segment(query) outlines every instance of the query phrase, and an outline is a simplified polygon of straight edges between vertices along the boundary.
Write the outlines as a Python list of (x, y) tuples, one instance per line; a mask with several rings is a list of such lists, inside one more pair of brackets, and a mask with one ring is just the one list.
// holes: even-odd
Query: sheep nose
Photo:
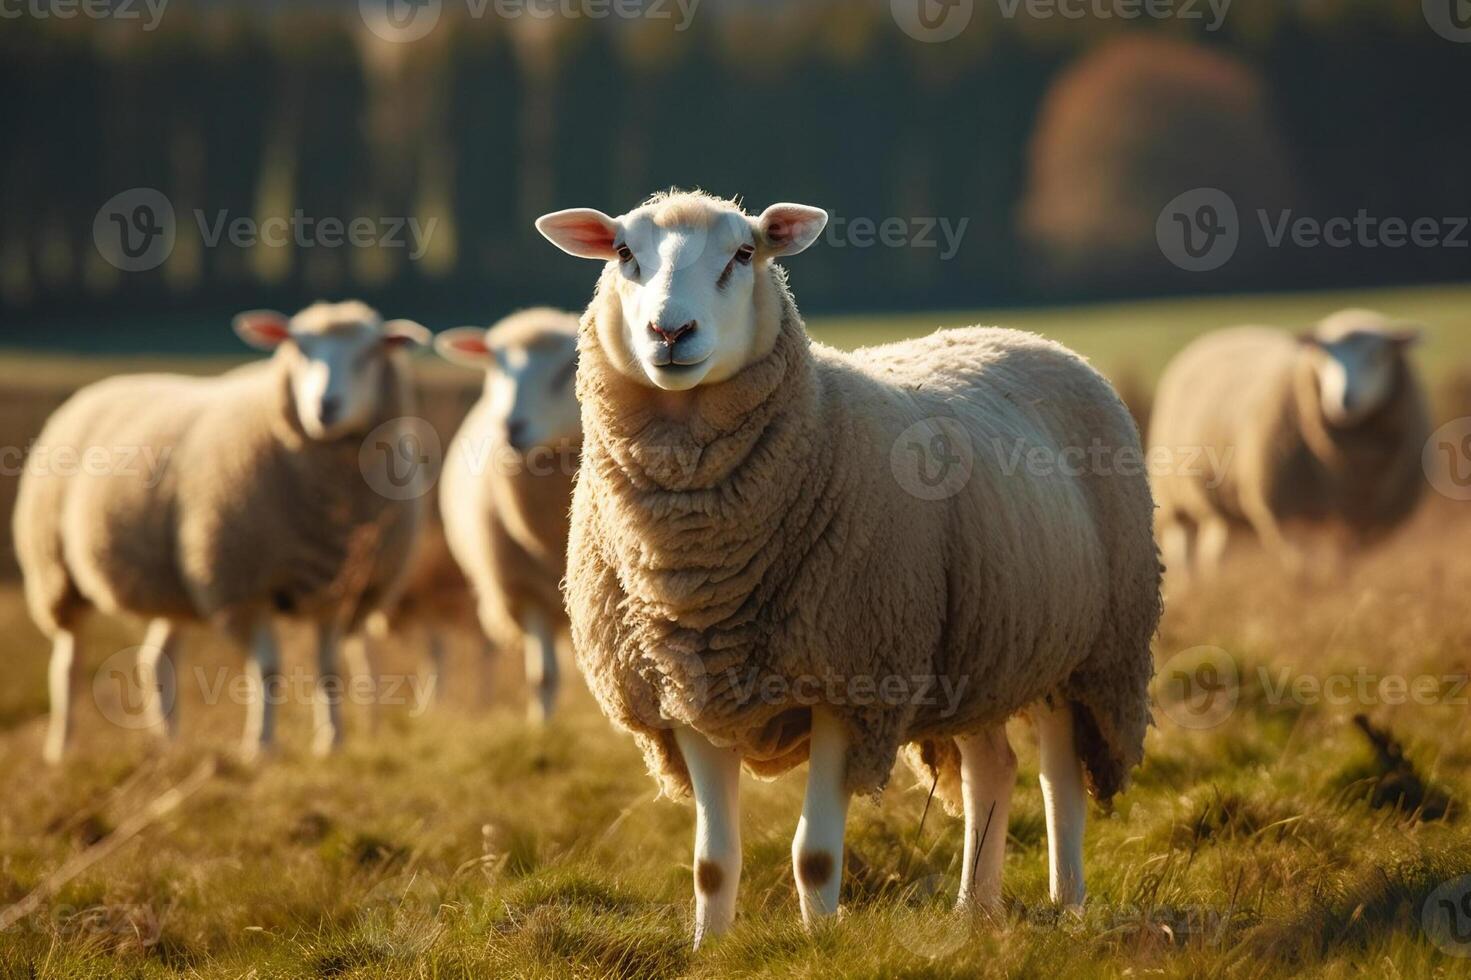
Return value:
[(325, 425), (332, 425), (337, 419), (340, 413), (341, 404), (339, 399), (334, 396), (324, 396), (321, 401), (319, 411), (320, 420)]
[(695, 331), (697, 325), (696, 321), (692, 320), (676, 327), (667, 328), (651, 322), (649, 326), (650, 331), (662, 339), (664, 344), (671, 346), (684, 336)]
[(508, 444), (514, 449), (520, 449), (525, 448), (526, 433), (527, 425), (523, 419), (511, 419), (506, 423), (506, 436)]

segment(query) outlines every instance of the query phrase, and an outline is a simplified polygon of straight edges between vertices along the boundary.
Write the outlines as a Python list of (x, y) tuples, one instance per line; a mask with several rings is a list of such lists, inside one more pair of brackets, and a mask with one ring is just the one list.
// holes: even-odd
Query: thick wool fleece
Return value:
[[(1329, 523), (1364, 545), (1399, 525), (1418, 504), (1425, 482), (1420, 454), (1431, 431), (1424, 392), (1407, 361), (1401, 360), (1393, 393), (1378, 411), (1354, 427), (1338, 428), (1325, 419), (1309, 349), (1284, 331), (1245, 326), (1208, 335), (1187, 347), (1169, 366), (1161, 380), (1149, 436), (1151, 448), (1168, 447), (1175, 462), (1155, 483), (1162, 521), (1182, 518), (1198, 523), (1220, 516), (1236, 524), (1254, 524), (1253, 511), (1263, 509), (1281, 525)], [(1197, 465), (1182, 465), (1195, 455)]]
[[(1151, 532), (1152, 504), (1146, 479), (1101, 467), (1097, 473), (1039, 475), (1007, 464), (1034, 447), (1055, 457), (1068, 446), (1140, 453), (1137, 429), (1108, 384), (1078, 357), (1054, 343), (1016, 331), (973, 328), (846, 354), (809, 342), (780, 268), (770, 267), (757, 292), (781, 323), (773, 351), (727, 382), (694, 389), (689, 414), (677, 420), (657, 411), (648, 391), (615, 372), (597, 343), (597, 318), (619, 315), (608, 273), (583, 321), (578, 388), (583, 407), (584, 457), (574, 496), (566, 591), (578, 661), (605, 714), (634, 735), (666, 792), (687, 794), (690, 781), (671, 729), (684, 724), (741, 751), (749, 771), (775, 776), (806, 759), (812, 703), (830, 704), (851, 737), (846, 786), (862, 795), (883, 789), (901, 744), (914, 743), (910, 762), (939, 781), (940, 797), (953, 807), (959, 800), (958, 754), (951, 737), (988, 727), (1043, 699), (1061, 698), (1078, 708), (1078, 742), (1094, 793), (1107, 800), (1142, 756), (1152, 663), (1149, 645), (1160, 614), (1160, 567)], [(942, 500), (919, 499), (900, 486), (890, 453), (909, 425), (933, 418), (955, 420), (970, 437), (974, 471), (957, 494)]]
[[(497, 646), (513, 648), (522, 644), (527, 612), (535, 608), (561, 634), (569, 627), (560, 587), (565, 572), (572, 486), (581, 452), (580, 434), (523, 452), (511, 448), (488, 400), (483, 398), (470, 412), (450, 446), (441, 483), (440, 506), (451, 551), (476, 593), (482, 630)], [(573, 317), (559, 311), (536, 308), (495, 326), (496, 341), (523, 347), (533, 346), (550, 330), (572, 330)], [(569, 342), (565, 331), (559, 341)]]
[[(82, 389), (49, 420), (38, 441), (53, 464), (60, 449), (84, 456), (95, 446), (111, 461), (133, 460), (101, 471), (32, 464), (23, 476), (15, 516), (17, 548), (32, 616), (48, 632), (68, 627), (89, 604), (107, 612), (208, 620), (242, 639), (255, 618), (269, 610), (355, 627), (394, 592), (419, 526), (419, 502), (390, 500), (373, 489), (374, 470), (388, 466), (387, 454), (361, 453), (362, 435), (321, 443), (306, 437), (296, 416), (283, 360), (279, 357), (211, 378), (157, 375), (116, 377)], [(410, 409), (403, 355), (395, 353), (384, 376), (379, 415), (369, 426), (400, 417)], [(142, 462), (144, 448), (161, 463), (156, 472)]]

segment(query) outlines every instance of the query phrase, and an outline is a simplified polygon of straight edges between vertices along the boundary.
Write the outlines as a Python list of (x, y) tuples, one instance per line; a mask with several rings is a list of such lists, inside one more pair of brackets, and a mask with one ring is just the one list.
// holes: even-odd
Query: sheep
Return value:
[(449, 361), (486, 371), (485, 390), (450, 445), (440, 486), (440, 506), (451, 551), (476, 592), (482, 628), (495, 646), (523, 647), (528, 683), (535, 691), (527, 712), (533, 722), (546, 722), (553, 714), (559, 685), (557, 645), (569, 626), (559, 586), (565, 570), (570, 497), (581, 449), (581, 419), (573, 385), (577, 361), (578, 317), (562, 311), (538, 307), (515, 314), (488, 329), (465, 327), (443, 333), (436, 340), (436, 350)]
[(899, 749), (966, 824), (960, 905), (993, 908), (999, 903), (1007, 811), (1016, 765), (1003, 725), (1024, 710), (1040, 731), (1053, 899), (1073, 906), (1083, 901), (1082, 834), (1086, 784), (1101, 801), (1119, 792), (1142, 755), (1152, 664), (1150, 645), (1161, 610), (1150, 493), (1142, 468), (1044, 475), (1007, 464), (1013, 452), (1096, 446), (1142, 458), (1136, 426), (1106, 381), (1073, 352), (1040, 337), (1007, 329), (969, 328), (847, 354), (810, 341), (777, 259), (802, 252), (820, 236), (828, 217), (820, 208), (778, 203), (753, 220), (739, 206), (699, 193), (670, 192), (615, 220), (595, 210), (560, 211), (538, 219), (540, 232), (565, 252), (607, 263), (581, 325), (577, 384), (584, 430), (583, 464), (574, 493), (566, 591), (577, 661), (605, 715), (633, 735), (666, 793), (695, 796), (695, 944), (731, 926), (741, 863), (737, 796), (739, 768), (770, 778), (809, 759), (806, 796), (792, 851), (804, 923), (837, 910), (848, 799), (882, 791)]
[(318, 665), (314, 750), (322, 754), (337, 744), (341, 734), (335, 660), (339, 637), (392, 597), (419, 526), (418, 497), (391, 491), (405, 480), (395, 438), (412, 407), (404, 349), (428, 342), (429, 332), (409, 320), (387, 322), (362, 302), (316, 303), (290, 318), (269, 310), (236, 316), (233, 329), (246, 343), (275, 355), (212, 378), (159, 375), (120, 375), (81, 389), (49, 419), (37, 443), (50, 461), (63, 451), (79, 455), (146, 451), (165, 463), (155, 471), (130, 465), (88, 470), (41, 464), (34, 451), (22, 477), (13, 523), (29, 613), (53, 642), (49, 673), (51, 709), (44, 754), (53, 763), (64, 755), (80, 668), (75, 629), (87, 609), (151, 619), (138, 662), (149, 723), (160, 735), (175, 733), (176, 627), (191, 620), (209, 623), (248, 648), (249, 699), (242, 753), (251, 761), (274, 744), (273, 698), (266, 691), (280, 679), (274, 613), (309, 623), (315, 628)]
[(1215, 570), (1234, 526), (1249, 528), (1290, 572), (1299, 575), (1309, 570), (1299, 530), (1302, 525), (1325, 525), (1338, 531), (1341, 544), (1368, 545), (1403, 522), (1418, 502), (1425, 482), (1420, 455), (1430, 433), (1426, 396), (1407, 355), (1419, 335), (1418, 329), (1370, 311), (1351, 309), (1334, 314), (1300, 337), (1266, 327), (1242, 327), (1213, 332), (1191, 343), (1168, 365), (1160, 381), (1148, 435), (1159, 509), (1158, 526), (1166, 563), (1181, 584)]

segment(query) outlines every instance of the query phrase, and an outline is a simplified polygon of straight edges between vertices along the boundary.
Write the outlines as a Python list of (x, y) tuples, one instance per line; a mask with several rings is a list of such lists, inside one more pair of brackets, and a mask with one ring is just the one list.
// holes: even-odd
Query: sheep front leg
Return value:
[(329, 755), (342, 741), (341, 707), (343, 698), (343, 688), (338, 659), (341, 631), (335, 622), (324, 622), (317, 625), (317, 669), (315, 697), (313, 701), (314, 715), (313, 754), (319, 757)]
[(361, 696), (366, 706), (366, 729), (371, 733), (377, 730), (379, 706), (376, 639), (370, 630), (359, 630), (341, 641), (342, 656), (350, 678), (349, 684), (356, 698)]
[(825, 708), (813, 707), (809, 754), (809, 774), (802, 813), (793, 842), (792, 855), (803, 922), (810, 928), (819, 919), (837, 912), (843, 868), (845, 827), (849, 796), (846, 788), (847, 734), (835, 716)]
[(1040, 744), (1040, 777), (1048, 834), (1049, 868), (1049, 893), (1053, 902), (1069, 907), (1082, 906), (1085, 896), (1083, 858), (1083, 840), (1086, 812), (1086, 802), (1081, 761), (1076, 750), (1073, 711), (1067, 704), (1054, 708), (1044, 704), (1036, 707), (1032, 713), (1038, 731)]
[(965, 833), (961, 883), (957, 907), (978, 907), (993, 911), (1000, 909), (1002, 876), (1011, 798), (1017, 769), (1016, 759), (1006, 735), (1005, 726), (1001, 724), (976, 734), (955, 739), (960, 754)]
[(733, 921), (742, 860), (740, 839), (738, 794), (741, 757), (736, 750), (718, 748), (692, 729), (680, 728), (675, 731), (675, 738), (690, 774), (696, 805), (696, 828), (694, 854), (695, 912), (694, 945), (697, 949), (705, 937), (719, 935), (728, 930)]
[(274, 630), (269, 618), (263, 617), (253, 625), (250, 637), (246, 667), (247, 692), (246, 719), (241, 751), (245, 762), (254, 762), (274, 745), (275, 729), (275, 701), (280, 673), (278, 646)]
[(522, 625), (525, 635), (524, 657), (527, 682), (532, 689), (532, 698), (528, 708), (528, 719), (534, 723), (544, 723), (550, 719), (554, 709), (559, 682), (555, 632), (547, 615), (541, 609), (531, 608), (526, 611)]
[(55, 632), (48, 670), (48, 685), (50, 704), (48, 727), (43, 749), (43, 759), (53, 765), (60, 763), (65, 753), (71, 729), (71, 708), (80, 678), (80, 661), (74, 633), (64, 628)]
[(163, 738), (174, 739), (178, 730), (176, 664), (177, 629), (170, 620), (161, 617), (151, 620), (138, 656), (139, 683), (144, 697), (144, 717), (150, 731)]

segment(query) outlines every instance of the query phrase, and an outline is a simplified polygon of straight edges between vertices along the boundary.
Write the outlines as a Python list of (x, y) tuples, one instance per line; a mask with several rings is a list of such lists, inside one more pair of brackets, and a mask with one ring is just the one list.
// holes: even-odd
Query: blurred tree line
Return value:
[[(956, 41), (922, 44), (898, 29), (885, 0), (705, 5), (683, 32), (670, 19), (470, 19), (448, 2), (440, 26), (412, 44), (383, 41), (349, 9), (284, 11), (267, 18), (239, 8), (197, 9), (174, 0), (156, 31), (106, 21), (18, 19), (0, 23), (0, 213), (0, 317), (5, 335), (27, 321), (298, 306), (320, 296), (360, 295), (399, 315), (484, 322), (519, 304), (585, 302), (593, 271), (554, 253), (531, 230), (535, 215), (569, 205), (624, 212), (653, 190), (675, 185), (742, 197), (752, 211), (782, 199), (820, 204), (842, 220), (827, 244), (800, 258), (800, 300), (809, 311), (983, 306), (1160, 292), (1355, 285), (1464, 278), (1471, 248), (1249, 249), (1215, 274), (1181, 273), (1153, 246), (1154, 222), (1163, 203), (1194, 186), (1223, 186), (1237, 199), (1252, 237), (1257, 203), (1306, 215), (1471, 216), (1471, 137), (1457, 98), (1471, 84), (1471, 44), (1455, 44), (1427, 28), (1418, 0), (1235, 0), (1218, 32), (1201, 20), (1157, 22), (1001, 16), (1003, 5), (977, 0), (973, 22)], [(120, 272), (93, 244), (99, 206), (137, 186), (159, 189), (176, 209), (177, 238), (168, 259), (150, 271)], [(404, 247), (309, 247), (209, 241), (227, 222), (301, 215), (311, 220), (371, 218), (380, 236), (415, 218), (423, 240), (399, 228)], [(868, 244), (856, 219), (905, 221), (910, 248)], [(952, 257), (940, 232), (920, 219), (968, 222)]]

